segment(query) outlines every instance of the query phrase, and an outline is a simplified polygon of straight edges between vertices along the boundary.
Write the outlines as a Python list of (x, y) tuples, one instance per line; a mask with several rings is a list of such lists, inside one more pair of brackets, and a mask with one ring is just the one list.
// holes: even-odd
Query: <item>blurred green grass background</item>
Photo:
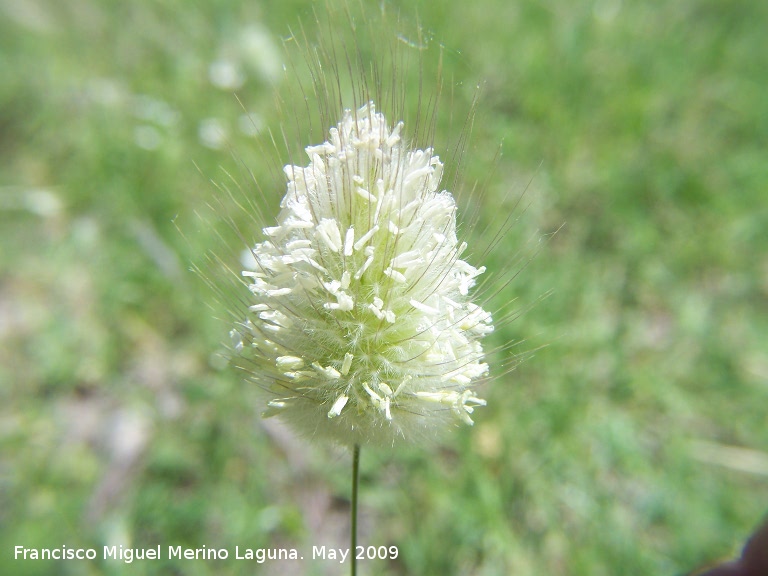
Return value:
[[(500, 141), (505, 151), (488, 186), (490, 195), (523, 192), (528, 206), (498, 252), (514, 253), (529, 236), (561, 228), (498, 299), (527, 305), (553, 293), (495, 336), (497, 343), (525, 339), (524, 347), (549, 346), (483, 391), (489, 402), (472, 429), (460, 430), (438, 449), (417, 447), (363, 453), (361, 543), (399, 546), (399, 559), (362, 564), (362, 574), (543, 575), (682, 574), (709, 561), (733, 555), (768, 509), (768, 97), (768, 4), (754, 0), (665, 2), (488, 0), (462, 4), (440, 1), (386, 4), (422, 26), (443, 45), (446, 92), (466, 110), (478, 79), (485, 83), (464, 168), (467, 181), (484, 180)], [(313, 4), (301, 1), (198, 2), (0, 1), (0, 569), (7, 574), (339, 574), (347, 570), (332, 563), (168, 562), (13, 562), (13, 547), (87, 546), (295, 547), (306, 553), (315, 544), (346, 546), (349, 456), (296, 441), (278, 425), (260, 421), (254, 393), (215, 356), (227, 334), (190, 267), (216, 235), (194, 223), (226, 169), (237, 173), (240, 158), (258, 174), (277, 159), (260, 158), (244, 110), (268, 127), (273, 117), (273, 92), (284, 90), (282, 40), (301, 19), (311, 33)], [(491, 218), (500, 204), (488, 201), (480, 218)], [(499, 258), (486, 264), (491, 271), (509, 265)]]

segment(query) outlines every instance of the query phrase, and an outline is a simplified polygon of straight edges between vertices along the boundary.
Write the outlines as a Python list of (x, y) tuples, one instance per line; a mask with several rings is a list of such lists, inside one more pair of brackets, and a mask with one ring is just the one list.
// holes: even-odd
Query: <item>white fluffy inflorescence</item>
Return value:
[(472, 386), (489, 372), (479, 340), (493, 330), (491, 315), (469, 300), (469, 291), (485, 267), (475, 268), (460, 258), (467, 245), (456, 240), (456, 201), (448, 191), (438, 191), (443, 165), (430, 149), (411, 149), (401, 139), (402, 121), (391, 129), (371, 102), (356, 111), (347, 110), (325, 143), (305, 148), (310, 160), (308, 167), (285, 166), (288, 184), (276, 226), (263, 229), (267, 239), (252, 248), (252, 269), (244, 271), (253, 299), (246, 319), (231, 332), (234, 347), (253, 379), (271, 394), (265, 416), (280, 415), (302, 434), (348, 444), (387, 444), (426, 435), (452, 422), (470, 423), (474, 407), (486, 403), (474, 394)]

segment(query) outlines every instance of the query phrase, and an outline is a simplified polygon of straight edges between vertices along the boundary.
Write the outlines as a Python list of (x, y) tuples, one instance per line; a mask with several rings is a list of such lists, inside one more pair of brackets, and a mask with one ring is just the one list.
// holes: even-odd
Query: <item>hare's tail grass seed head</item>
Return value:
[[(281, 108), (298, 99), (304, 109), (283, 111), (288, 123), (269, 136), (273, 153), (283, 153), (282, 199), (276, 221), (249, 229), (233, 225), (245, 246), (237, 292), (227, 297), (234, 320), (230, 335), (233, 361), (264, 394), (263, 416), (279, 416), (302, 435), (345, 445), (387, 445), (430, 438), (451, 425), (472, 424), (475, 409), (486, 404), (475, 388), (490, 376), (481, 340), (494, 330), (491, 314), (473, 292), (486, 267), (468, 257), (467, 244), (457, 234), (457, 205), (451, 192), (440, 185), (457, 186), (458, 166), (449, 167), (453, 178), (443, 178), (445, 168), (433, 145), (441, 81), (439, 56), (434, 77), (424, 76), (424, 37), (409, 40), (386, 22), (357, 24), (346, 17), (353, 34), (349, 44), (333, 33), (310, 43), (303, 34), (290, 36), (287, 43), (303, 47), (298, 63), (289, 56), (286, 92)], [(452, 161), (459, 164), (472, 115), (463, 127)], [(291, 147), (289, 131), (294, 130), (304, 149), (300, 157)], [(302, 85), (301, 63), (306, 65), (310, 81)], [(269, 195), (266, 185), (254, 182), (259, 194)], [(416, 68), (417, 79), (407, 76)], [(434, 90), (423, 86), (435, 82)], [(263, 221), (259, 213), (250, 218)]]
[(250, 304), (242, 322), (230, 332), (235, 350), (251, 362), (251, 378), (272, 394), (265, 415), (279, 415), (303, 433), (350, 444), (389, 444), (397, 439), (454, 422), (472, 423), (473, 408), (486, 403), (474, 394), (472, 384), (489, 373), (480, 340), (492, 330), (491, 314), (470, 300), (470, 290), (483, 270), (460, 259), (467, 246), (456, 237), (456, 205), (450, 193), (439, 188), (443, 165), (431, 149), (413, 149), (402, 141), (403, 122), (391, 125), (371, 101), (356, 110), (346, 110), (338, 124), (330, 129), (327, 141), (307, 147), (307, 166), (286, 166), (287, 187), (276, 226), (263, 228), (264, 238), (252, 246), (252, 265), (241, 273), (249, 280)]

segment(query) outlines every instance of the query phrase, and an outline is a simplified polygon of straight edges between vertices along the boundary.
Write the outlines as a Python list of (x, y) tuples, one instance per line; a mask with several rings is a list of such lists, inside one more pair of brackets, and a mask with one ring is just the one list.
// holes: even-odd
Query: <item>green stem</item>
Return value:
[(350, 552), (351, 558), (351, 576), (356, 576), (357, 572), (356, 558), (357, 538), (357, 519), (358, 497), (359, 474), (360, 452), (360, 446), (355, 444), (353, 450), (353, 458), (351, 506), (351, 548)]

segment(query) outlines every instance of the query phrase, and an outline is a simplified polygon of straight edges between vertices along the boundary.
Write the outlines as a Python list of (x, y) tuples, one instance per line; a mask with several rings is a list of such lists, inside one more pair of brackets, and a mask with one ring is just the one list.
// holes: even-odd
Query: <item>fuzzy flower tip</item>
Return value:
[(267, 238), (252, 248), (251, 269), (241, 272), (248, 279), (252, 302), (245, 320), (231, 332), (233, 346), (253, 380), (271, 394), (264, 416), (279, 415), (302, 434), (346, 444), (384, 445), (424, 437), (452, 423), (472, 424), (473, 407), (485, 405), (471, 387), (489, 372), (479, 340), (493, 330), (491, 314), (469, 300), (469, 291), (485, 267), (475, 268), (460, 258), (467, 245), (456, 240), (456, 204), (450, 192), (439, 189), (443, 165), (431, 149), (412, 149), (401, 139), (402, 121), (392, 128), (371, 102), (356, 111), (347, 110), (325, 143), (305, 148), (310, 160), (307, 167), (286, 166), (287, 188), (276, 226), (263, 229)]

